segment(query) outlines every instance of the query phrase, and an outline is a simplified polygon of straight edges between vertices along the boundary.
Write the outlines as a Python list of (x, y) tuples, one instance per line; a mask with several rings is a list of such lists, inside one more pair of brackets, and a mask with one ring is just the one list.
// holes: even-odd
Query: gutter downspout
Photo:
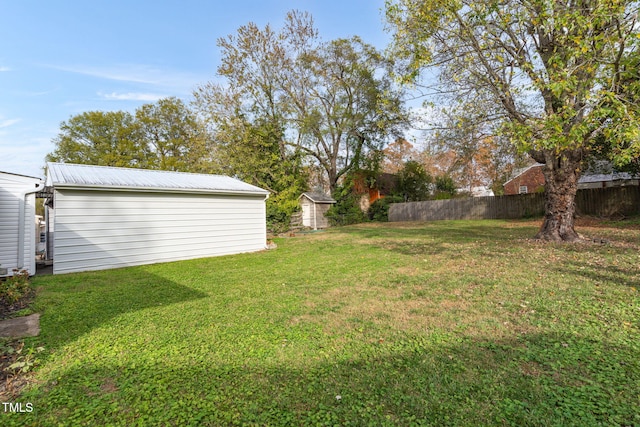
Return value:
[(24, 231), (25, 223), (26, 202), (27, 203), (26, 195), (36, 193), (44, 188), (44, 182), (40, 182), (36, 184), (35, 189), (27, 190), (23, 191), (20, 195), (19, 202), (19, 216), (18, 239), (18, 262), (17, 269), (19, 270), (23, 269), (24, 265), (25, 234)]

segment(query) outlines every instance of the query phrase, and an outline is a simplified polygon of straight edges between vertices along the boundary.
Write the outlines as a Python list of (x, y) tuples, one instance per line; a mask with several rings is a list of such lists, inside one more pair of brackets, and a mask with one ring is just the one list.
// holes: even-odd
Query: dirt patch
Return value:
[(33, 302), (35, 298), (35, 290), (31, 289), (29, 293), (15, 303), (13, 304), (6, 304), (0, 301), (0, 320), (8, 319), (9, 318), (14, 317), (15, 313), (21, 310), (28, 308)]
[[(24, 342), (14, 337), (12, 338), (0, 338), (0, 401), (11, 401), (16, 399), (22, 390), (29, 382), (30, 374), (23, 372), (19, 369), (11, 369), (10, 366), (19, 361), (22, 356), (22, 351), (24, 346)], [(24, 329), (25, 318), (13, 318), (17, 312), (29, 308), (35, 297), (35, 291), (31, 290), (28, 294), (15, 303), (9, 305), (0, 303), (0, 321), (6, 323), (17, 322), (20, 329)], [(13, 336), (13, 333), (9, 333), (8, 336)], [(33, 335), (32, 332), (26, 335)], [(27, 317), (31, 319), (33, 315)], [(39, 321), (38, 323), (38, 332), (39, 330)]]
[(30, 375), (19, 370), (10, 369), (8, 368), (19, 359), (24, 345), (23, 341), (11, 340), (0, 344), (0, 401), (11, 401), (16, 399), (24, 387), (29, 383)]

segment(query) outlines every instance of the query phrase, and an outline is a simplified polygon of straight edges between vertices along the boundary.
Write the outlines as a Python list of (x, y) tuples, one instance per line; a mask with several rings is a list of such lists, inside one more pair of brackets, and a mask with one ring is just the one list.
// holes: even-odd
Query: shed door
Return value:
[(312, 226), (311, 222), (311, 207), (309, 203), (302, 203), (302, 218), (303, 226), (309, 227)]

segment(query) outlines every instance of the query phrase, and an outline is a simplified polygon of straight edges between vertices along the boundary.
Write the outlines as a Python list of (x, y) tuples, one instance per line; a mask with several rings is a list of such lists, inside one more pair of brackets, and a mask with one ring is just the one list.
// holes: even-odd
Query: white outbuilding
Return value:
[(44, 184), (40, 178), (4, 172), (0, 172), (0, 277), (13, 275), (14, 270), (25, 270), (32, 276), (36, 271), (35, 257), (36, 253), (36, 240), (40, 236), (36, 236), (35, 221), (35, 206), (36, 198), (35, 193), (43, 189)]
[(48, 223), (53, 242), (48, 242), (53, 260), (53, 274), (121, 267), (256, 251), (266, 249), (266, 213), (265, 202), (270, 192), (227, 176), (57, 163), (48, 163), (46, 185), (50, 192)]

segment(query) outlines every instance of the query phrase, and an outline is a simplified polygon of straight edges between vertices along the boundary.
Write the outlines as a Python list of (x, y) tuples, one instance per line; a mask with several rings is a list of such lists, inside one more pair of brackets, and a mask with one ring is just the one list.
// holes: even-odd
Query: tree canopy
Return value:
[(54, 151), (46, 156), (46, 160), (73, 163), (123, 167), (199, 172), (206, 172), (210, 170), (210, 154), (208, 150), (208, 138), (204, 127), (195, 114), (178, 98), (164, 98), (153, 104), (144, 104), (132, 114), (124, 111), (105, 112), (99, 111), (86, 112), (73, 116), (67, 121), (61, 123), (60, 132), (53, 141), (55, 145)]
[(545, 219), (537, 237), (550, 240), (579, 240), (574, 228), (575, 194), (583, 162), (590, 154), (599, 136), (604, 138), (614, 158), (622, 164), (639, 151), (640, 133), (638, 126), (639, 107), (636, 99), (627, 95), (630, 84), (637, 76), (637, 68), (629, 67), (638, 50), (637, 0), (580, 0), (558, 1), (536, 0), (497, 0), (481, 1), (459, 0), (388, 0), (386, 6), (388, 20), (394, 33), (393, 54), (404, 61), (402, 74), (407, 81), (416, 81), (425, 67), (437, 67), (441, 84), (453, 92), (458, 101), (495, 106), (493, 120), (501, 121), (500, 131), (522, 150), (545, 165)]
[(224, 79), (224, 83), (210, 83), (200, 86), (195, 93), (196, 103), (213, 125), (215, 132), (223, 133), (236, 122), (255, 124), (258, 119), (282, 131), (279, 147), (281, 157), (304, 157), (306, 164), (320, 166), (330, 189), (335, 189), (339, 179), (358, 166), (368, 151), (382, 148), (387, 138), (406, 122), (399, 91), (395, 87), (389, 73), (389, 64), (378, 51), (358, 38), (340, 39), (324, 42), (319, 38), (310, 15), (294, 11), (288, 14), (283, 28), (277, 32), (268, 25), (262, 29), (252, 23), (240, 27), (236, 34), (217, 40), (222, 52), (222, 63), (217, 72)]
[(53, 141), (56, 147), (54, 151), (46, 156), (46, 161), (56, 161), (83, 164), (89, 164), (105, 166), (134, 167), (146, 164), (144, 148), (139, 142), (137, 129), (134, 125), (134, 116), (127, 112), (120, 111), (112, 112), (90, 111), (73, 116), (67, 121), (60, 124), (60, 132)]

